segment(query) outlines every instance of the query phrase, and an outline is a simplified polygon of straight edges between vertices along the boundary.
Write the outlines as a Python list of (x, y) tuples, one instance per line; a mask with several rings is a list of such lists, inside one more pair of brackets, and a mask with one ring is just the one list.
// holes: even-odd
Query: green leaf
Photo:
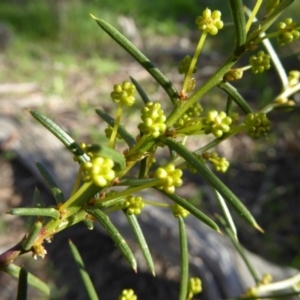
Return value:
[(215, 194), (219, 205), (223, 213), (224, 217), (226, 221), (227, 226), (231, 229), (237, 240), (237, 232), (236, 227), (233, 220), (230, 212), (225, 201), (221, 195), (215, 190), (213, 190)]
[[(131, 149), (136, 143), (136, 142), (133, 136), (128, 133), (124, 126), (120, 125), (118, 127), (118, 133), (124, 140)], [(114, 118), (113, 118), (105, 112), (100, 109), (96, 109), (96, 113), (106, 122), (112, 127), (114, 127), (115, 123), (115, 122)]]
[(60, 213), (57, 209), (53, 208), (16, 208), (9, 210), (7, 213), (9, 214), (21, 216), (43, 216), (50, 217), (54, 219), (58, 219), (60, 217)]
[(35, 187), (33, 198), (32, 205), (34, 206), (38, 206), (42, 205), (40, 203), (40, 191), (36, 188)]
[[(35, 188), (33, 196), (32, 203), (31, 207), (36, 208), (40, 208), (41, 206), (40, 195), (40, 191), (36, 188)], [(26, 218), (26, 226), (28, 229), (35, 220), (36, 219), (35, 216), (30, 216), (32, 217)]]
[(139, 245), (143, 254), (148, 267), (150, 272), (155, 276), (155, 270), (154, 265), (151, 254), (144, 236), (137, 219), (136, 215), (133, 214), (131, 215), (126, 214), (126, 212), (124, 212), (133, 231), (137, 239)]
[(103, 212), (101, 210), (90, 207), (85, 208), (85, 210), (95, 218), (102, 226), (115, 243), (116, 245), (120, 250), (135, 272), (137, 272), (137, 264), (134, 256), (131, 250), (126, 242), (117, 229), (110, 220), (108, 216)]
[[(28, 273), (28, 284), (34, 287), (42, 292), (48, 296), (50, 296), (50, 289), (47, 284), (42, 281), (38, 278), (30, 273)], [(1, 268), (1, 270), (7, 273), (16, 278), (19, 278), (20, 270), (21, 268), (18, 266), (13, 264), (9, 264)]]
[(88, 230), (93, 230), (94, 228), (94, 223), (90, 220), (86, 218), (86, 219), (83, 220), (83, 221), (86, 226)]
[(284, 12), (287, 7), (291, 5), (294, 1), (295, 0), (283, 0), (279, 5), (275, 7), (275, 8), (264, 20), (259, 26), (258, 28), (251, 33), (247, 40), (247, 44), (249, 45), (258, 38), (261, 34), (262, 33), (266, 31), (278, 18)]
[(146, 175), (147, 169), (148, 169), (147, 167), (148, 157), (144, 157), (140, 162), (140, 166), (139, 171), (138, 178), (143, 179)]
[(36, 239), (39, 235), (41, 231), (42, 227), (42, 222), (38, 221), (36, 221), (33, 225), (30, 231), (29, 232), (27, 237), (22, 244), (22, 246), (23, 250), (28, 251), (30, 250), (34, 243)]
[[(230, 0), (229, 2), (232, 16), (235, 28), (236, 50), (237, 52), (243, 51), (243, 49), (246, 39), (246, 33), (245, 26), (246, 28), (245, 16), (243, 8), (243, 1), (239, 0)], [(243, 47), (242, 48), (242, 49), (239, 48)]]
[(103, 20), (99, 19), (92, 15), (91, 16), (103, 30), (114, 40), (128, 53), (139, 63), (140, 63), (143, 68), (147, 70), (152, 77), (159, 83), (169, 96), (173, 104), (178, 100), (179, 100), (179, 96), (177, 91), (173, 85), (157, 67), (155, 67), (153, 63), (138, 49), (125, 37), (117, 30), (112, 26)]
[(187, 296), (188, 288), (188, 271), (189, 273), (188, 247), (187, 238), (185, 224), (183, 219), (180, 215), (178, 218), (179, 229), (180, 247), (181, 265), (180, 286), (179, 296), (179, 300), (186, 300)]
[(218, 216), (218, 218), (221, 222), (225, 229), (225, 230), (229, 237), (235, 248), (238, 252), (244, 261), (256, 284), (259, 284), (261, 280), (253, 266), (251, 264), (243, 248), (238, 241), (235, 234), (222, 217)]
[(100, 156), (105, 158), (109, 158), (113, 160), (117, 168), (117, 170), (121, 170), (125, 168), (126, 166), (126, 161), (124, 155), (109, 147), (103, 145), (93, 144), (91, 145), (87, 145), (86, 148), (87, 152), (90, 152), (96, 155), (96, 156)]
[(229, 83), (227, 82), (222, 82), (218, 84), (219, 89), (220, 88), (230, 96), (230, 100), (231, 98), (241, 109), (245, 114), (252, 113), (253, 113), (253, 111), (246, 101), (239, 93), (236, 88)]
[(230, 115), (232, 110), (231, 111), (232, 107), (232, 99), (229, 95), (227, 98), (227, 99), (225, 111), (226, 115)]
[[(264, 38), (262, 42), (264, 46), (271, 58), (273, 64), (281, 81), (283, 89), (284, 90), (288, 85), (288, 77), (280, 59), (272, 44), (268, 38)], [(244, 9), (247, 15), (250, 16), (252, 12), (251, 11), (251, 10), (246, 7)], [(262, 32), (261, 37), (263, 37), (267, 34), (263, 33)], [(257, 21), (256, 17), (255, 20), (256, 21)]]
[(36, 111), (30, 111), (31, 115), (46, 128), (60, 140), (67, 148), (70, 151), (75, 155), (76, 155), (79, 161), (84, 162), (88, 161), (90, 160), (87, 154), (85, 154), (78, 144), (59, 126), (41, 113)]
[(286, 9), (289, 6), (295, 1), (293, 0), (282, 0), (280, 4), (277, 6), (275, 8), (262, 23), (260, 28), (262, 33), (263, 32), (266, 31), (280, 16)]
[(150, 102), (150, 98), (149, 100), (148, 96), (142, 87), (134, 78), (130, 76), (130, 78), (132, 82), (135, 86), (144, 103)]
[(97, 295), (96, 291), (89, 275), (85, 267), (84, 263), (80, 254), (77, 248), (71, 240), (69, 240), (69, 244), (72, 254), (73, 257), (75, 261), (81, 276), (83, 282), (87, 292), (88, 296), (90, 300), (97, 300), (99, 299)]
[(26, 300), (27, 298), (27, 286), (28, 286), (27, 282), (28, 278), (28, 274), (26, 270), (22, 267), (20, 270), (19, 274), (18, 291), (17, 296), (17, 300)]
[(37, 162), (36, 165), (36, 166), (38, 169), (45, 182), (49, 188), (56, 201), (57, 204), (65, 202), (65, 200), (64, 196), (62, 192), (58, 186), (54, 179), (51, 175), (43, 165)]
[(168, 197), (176, 203), (184, 208), (188, 211), (198, 219), (204, 223), (211, 228), (219, 233), (221, 233), (221, 232), (217, 224), (211, 219), (206, 215), (199, 210), (185, 199), (175, 194), (169, 194), (163, 191), (164, 190), (157, 190), (162, 193), (166, 196)]
[(246, 221), (258, 230), (263, 231), (259, 226), (250, 212), (244, 205), (228, 187), (203, 163), (192, 153), (186, 149), (183, 145), (177, 142), (170, 138), (163, 138), (163, 142), (167, 145), (174, 150), (194, 168), (195, 168), (198, 173), (214, 188), (223, 196), (225, 200), (227, 200), (230, 204)]

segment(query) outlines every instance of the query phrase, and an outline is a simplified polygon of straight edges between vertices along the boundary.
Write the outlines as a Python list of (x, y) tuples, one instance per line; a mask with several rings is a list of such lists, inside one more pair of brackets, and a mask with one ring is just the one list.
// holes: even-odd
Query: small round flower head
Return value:
[(160, 182), (157, 186), (157, 188), (163, 190), (167, 193), (172, 194), (175, 192), (175, 187), (177, 187), (181, 186), (183, 182), (181, 178), (182, 176), (182, 170), (180, 169), (176, 169), (174, 165), (173, 164), (169, 164), (164, 167), (159, 167), (155, 172), (155, 177), (159, 178)]
[(296, 23), (292, 21), (292, 18), (288, 18), (283, 21), (285, 22), (280, 22), (277, 27), (278, 31), (278, 33), (277, 40), (280, 46), (290, 43), (299, 38), (300, 34), (299, 29), (300, 28), (299, 24)]
[(211, 10), (207, 8), (203, 11), (202, 16), (198, 16), (196, 20), (196, 23), (199, 29), (204, 32), (212, 35), (216, 35), (218, 32), (218, 30), (222, 29), (224, 24), (223, 23), (221, 19), (221, 12), (217, 10), (211, 12)]
[(229, 132), (232, 121), (230, 117), (227, 116), (225, 112), (221, 111), (222, 112), (217, 112), (216, 110), (212, 110), (207, 113), (207, 114), (203, 121), (203, 123), (204, 129), (206, 134), (212, 133), (217, 138), (221, 137), (224, 133)]
[(195, 294), (199, 294), (202, 290), (202, 283), (200, 279), (201, 278), (195, 277), (189, 279), (189, 291), (195, 295)]
[(267, 70), (270, 69), (270, 55), (264, 53), (264, 51), (259, 51), (256, 55), (252, 55), (250, 58), (249, 62), (252, 68), (251, 69), (254, 74), (262, 73)]
[(121, 103), (126, 106), (131, 106), (134, 104), (135, 100), (135, 99), (134, 95), (136, 90), (135, 86), (131, 83), (127, 81), (125, 81), (121, 84), (118, 84), (114, 85), (114, 89), (111, 93), (111, 97), (115, 103)]
[(266, 114), (262, 113), (249, 113), (245, 118), (244, 123), (246, 127), (246, 133), (252, 137), (253, 138), (258, 138), (262, 136), (266, 136), (270, 129), (270, 122), (267, 117)]
[(224, 75), (223, 79), (226, 81), (233, 81), (241, 79), (243, 75), (243, 70), (239, 68), (235, 69), (231, 69)]
[[(187, 162), (186, 161), (186, 166), (189, 171), (193, 174), (196, 174), (197, 172), (197, 171), (194, 166), (193, 166)], [(202, 155), (193, 154), (195, 155), (193, 156), (203, 164), (205, 163), (205, 159), (204, 158), (208, 159), (207, 158), (209, 157), (204, 157), (205, 152), (202, 157)]]
[(118, 300), (136, 300), (138, 299), (133, 290), (131, 289), (124, 289), (121, 294), (118, 298)]
[(110, 182), (115, 178), (115, 173), (113, 169), (114, 165), (114, 163), (112, 159), (108, 158), (98, 157), (91, 157), (91, 161), (83, 163), (83, 173), (84, 171), (83, 180), (84, 182), (91, 181), (96, 185), (102, 187), (106, 186)]
[(126, 209), (126, 213), (129, 215), (136, 214), (134, 215), (139, 215), (144, 207), (145, 205), (143, 201), (142, 197), (138, 196), (134, 197), (135, 196), (129, 196), (125, 199), (123, 207)]
[(47, 252), (43, 245), (39, 244), (37, 245), (33, 245), (32, 250), (32, 255), (34, 259), (37, 259), (38, 255), (39, 256), (43, 259), (44, 259), (47, 253)]
[(171, 207), (174, 217), (178, 218), (179, 216), (183, 218), (185, 218), (191, 213), (185, 209), (177, 204), (172, 205)]
[(251, 297), (258, 298), (257, 292), (255, 287), (249, 287), (251, 288), (247, 289), (243, 295), (243, 296), (247, 297)]
[(267, 273), (268, 274), (264, 274), (262, 278), (261, 283), (264, 285), (270, 284), (272, 282), (273, 278), (271, 274)]
[[(105, 134), (107, 138), (110, 138), (113, 131), (113, 127), (109, 126), (105, 129)], [(121, 135), (118, 133), (117, 134), (117, 139), (122, 139)]]
[(198, 103), (196, 103), (190, 107), (177, 121), (174, 125), (175, 128), (179, 128), (194, 125), (199, 124), (199, 129), (201, 124), (200, 116), (203, 110), (202, 106)]
[(205, 154), (207, 158), (213, 165), (216, 170), (216, 171), (224, 173), (226, 172), (230, 164), (227, 159), (223, 157), (219, 157), (219, 155), (215, 152), (211, 152), (213, 153), (205, 153)]
[(141, 110), (141, 118), (143, 122), (138, 125), (138, 127), (143, 134), (149, 134), (153, 136), (155, 138), (159, 136), (165, 132), (167, 127), (166, 128), (165, 120), (166, 122), (166, 117), (161, 107), (160, 103), (148, 102), (145, 107)]
[(289, 86), (292, 87), (298, 84), (299, 82), (300, 76), (300, 72), (297, 70), (293, 70), (289, 72), (288, 78)]
[(279, 98), (275, 99), (275, 101), (278, 105), (293, 106), (296, 104), (294, 100), (291, 100), (285, 97), (283, 98)]
[(231, 112), (230, 115), (230, 117), (232, 121), (232, 125), (235, 124), (237, 124), (239, 120), (240, 115), (239, 114), (238, 112)]
[[(191, 57), (188, 55), (186, 55), (179, 63), (178, 70), (179, 74), (186, 74), (188, 72), (191, 62)], [(197, 67), (195, 67), (193, 71), (193, 73), (196, 73), (197, 69)]]

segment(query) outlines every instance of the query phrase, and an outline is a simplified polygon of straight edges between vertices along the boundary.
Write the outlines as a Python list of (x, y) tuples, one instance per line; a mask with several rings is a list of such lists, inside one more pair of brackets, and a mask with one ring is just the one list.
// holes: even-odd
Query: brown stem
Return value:
[(22, 244), (25, 239), (26, 239), (26, 235), (25, 235), (20, 242), (17, 243), (17, 244), (0, 255), (0, 269), (8, 265), (19, 256), (25, 253), (30, 252), (30, 250), (28, 251), (24, 251), (22, 248)]

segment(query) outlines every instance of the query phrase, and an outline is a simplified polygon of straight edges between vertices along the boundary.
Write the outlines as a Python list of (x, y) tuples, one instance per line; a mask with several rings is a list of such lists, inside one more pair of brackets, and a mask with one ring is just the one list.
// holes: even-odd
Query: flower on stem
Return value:
[(141, 118), (143, 122), (138, 125), (138, 127), (143, 134), (149, 134), (153, 136), (155, 138), (159, 136), (165, 132), (167, 127), (165, 123), (166, 119), (164, 112), (161, 108), (161, 107), (160, 103), (148, 102), (145, 107), (141, 110)]
[(296, 104), (294, 100), (291, 100), (287, 98), (277, 98), (276, 100), (275, 98), (275, 102), (279, 105), (292, 106), (294, 106)]
[(138, 215), (140, 214), (145, 205), (143, 201), (142, 197), (138, 196), (135, 197), (131, 195), (127, 197), (126, 196), (123, 207), (126, 209), (126, 214), (131, 215), (133, 214)]
[[(111, 136), (113, 131), (113, 127), (112, 127), (108, 125), (108, 126), (105, 130), (105, 134), (107, 138), (110, 138)], [(118, 133), (116, 137), (116, 138), (121, 140), (122, 138), (120, 134)]]
[(91, 158), (91, 161), (83, 163), (83, 173), (84, 171), (83, 180), (85, 182), (91, 181), (96, 185), (102, 187), (106, 186), (110, 182), (116, 177), (114, 169), (113, 171), (114, 164), (113, 160), (109, 158), (104, 158), (100, 156), (96, 156)]
[(282, 46), (288, 43), (290, 43), (299, 38), (300, 34), (299, 30), (300, 28), (299, 24), (295, 22), (293, 22), (292, 18), (288, 18), (283, 21), (285, 22), (280, 22), (277, 27), (278, 31), (277, 40), (280, 46)]
[(174, 125), (175, 128), (184, 127), (191, 125), (194, 125), (195, 123), (199, 123), (199, 126), (201, 123), (200, 116), (203, 110), (202, 106), (198, 103), (196, 103), (190, 107), (186, 112), (186, 113), (181, 116)]
[(292, 87), (298, 84), (299, 82), (300, 76), (300, 72), (297, 70), (293, 70), (289, 72), (288, 77), (288, 82), (290, 87)]
[(237, 68), (235, 69), (231, 69), (224, 75), (223, 79), (226, 81), (233, 81), (241, 79), (243, 75), (243, 71), (245, 71), (241, 68)]
[(230, 164), (227, 159), (223, 157), (219, 157), (219, 155), (215, 152), (209, 153), (207, 152), (203, 154), (203, 158), (205, 158), (209, 160), (213, 165), (216, 170), (216, 171), (224, 173), (226, 172)]
[(118, 298), (118, 300), (136, 300), (138, 299), (134, 292), (134, 290), (130, 289), (124, 289), (121, 294)]
[(265, 113), (249, 113), (245, 118), (244, 122), (246, 129), (246, 133), (251, 136), (251, 137), (256, 139), (262, 136), (266, 136), (270, 129), (270, 122)]
[(268, 274), (264, 274), (261, 281), (261, 284), (266, 285), (271, 283), (273, 279), (271, 274), (267, 273)]
[(191, 213), (179, 205), (177, 204), (175, 204), (171, 206), (171, 207), (174, 217), (178, 218), (179, 216), (183, 218), (185, 218)]
[(43, 260), (44, 258), (47, 253), (47, 252), (43, 245), (39, 244), (35, 245), (33, 245), (32, 249), (33, 253), (32, 253), (34, 260), (35, 258), (36, 260), (39, 255)]
[(222, 20), (221, 19), (221, 12), (217, 10), (211, 12), (211, 10), (207, 8), (203, 11), (202, 16), (198, 16), (196, 20), (196, 23), (199, 29), (204, 32), (212, 35), (216, 35), (218, 32), (218, 30), (222, 29), (224, 24)]
[(157, 188), (163, 190), (167, 193), (172, 194), (175, 192), (175, 187), (177, 187), (181, 186), (183, 182), (181, 178), (182, 176), (182, 170), (180, 169), (176, 169), (174, 165), (173, 164), (169, 164), (164, 167), (159, 167), (155, 172), (155, 178), (156, 176), (159, 180), (160, 178), (160, 182), (157, 186)]
[(207, 114), (203, 121), (203, 123), (204, 129), (206, 134), (212, 133), (217, 138), (221, 137), (224, 133), (229, 132), (232, 121), (230, 117), (227, 116), (225, 112), (221, 111), (222, 112), (217, 112), (216, 110), (212, 110), (207, 113)]
[(264, 51), (259, 51), (256, 55), (252, 55), (249, 60), (249, 64), (251, 65), (251, 69), (254, 74), (262, 73), (267, 70), (270, 69), (270, 55), (264, 53)]
[(195, 296), (195, 294), (199, 294), (202, 290), (202, 283), (200, 279), (201, 278), (195, 277), (189, 279), (189, 292), (193, 293)]
[(253, 297), (254, 299), (258, 299), (258, 295), (257, 294), (256, 289), (255, 287), (251, 287), (249, 288), (248, 288), (242, 296), (249, 297)]
[(135, 99), (134, 95), (136, 90), (135, 85), (127, 81), (125, 81), (121, 84), (118, 84), (114, 85), (114, 89), (112, 93), (111, 91), (111, 98), (112, 98), (114, 102), (122, 104), (126, 106), (131, 106), (134, 104), (135, 100)]

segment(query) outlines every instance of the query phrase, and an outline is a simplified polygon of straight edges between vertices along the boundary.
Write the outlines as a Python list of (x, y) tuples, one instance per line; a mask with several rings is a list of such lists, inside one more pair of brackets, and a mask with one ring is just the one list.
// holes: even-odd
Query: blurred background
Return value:
[[(219, 67), (235, 45), (228, 1), (214, 0), (175, 0), (171, 2), (156, 0), (126, 0), (120, 1), (100, 0), (0, 0), (0, 96), (1, 114), (21, 121), (29, 118), (24, 109), (37, 109), (44, 113), (66, 129), (75, 140), (87, 142), (101, 140), (105, 125), (94, 112), (94, 108), (102, 108), (113, 115), (115, 111), (109, 95), (114, 84), (127, 80), (131, 76), (138, 80), (149, 94), (152, 101), (162, 101), (164, 109), (168, 109), (168, 100), (165, 94), (142, 68), (98, 27), (89, 14), (105, 20), (118, 29), (145, 53), (174, 83), (179, 90), (183, 78), (177, 74), (177, 63), (187, 54), (192, 54), (200, 34), (195, 25), (195, 18), (207, 7), (221, 10), (226, 27), (217, 36), (208, 38), (198, 63), (197, 84), (199, 85)], [(226, 174), (220, 176), (247, 205), (266, 232), (263, 236), (251, 229), (237, 218), (237, 222), (240, 227), (240, 241), (250, 250), (277, 263), (300, 268), (299, 212), (300, 208), (300, 117), (299, 110), (271, 112), (272, 131), (266, 139), (255, 141), (244, 135), (235, 136), (216, 149), (230, 161), (231, 167)], [(269, 72), (259, 75), (246, 74), (243, 80), (235, 84), (254, 109), (259, 109), (271, 102), (280, 91), (280, 83), (273, 68)], [(202, 182), (193, 177), (189, 177), (195, 203), (212, 215), (219, 209)], [(287, 71), (300, 69), (299, 54), (299, 41), (281, 48), (274, 44)], [(213, 89), (200, 101), (206, 109), (215, 108), (224, 109), (226, 97), (217, 89)], [(128, 110), (123, 123), (127, 124), (133, 134), (137, 134), (136, 125), (140, 122), (136, 108)], [(287, 16), (297, 19), (300, 8), (300, 2), (296, 1), (281, 19)], [(9, 205), (17, 205), (18, 200), (8, 192), (0, 196)], [(4, 242), (9, 230), (7, 221), (1, 220), (0, 232)], [(11, 160), (14, 156), (2, 151), (0, 159), (3, 163)], [(239, 62), (239, 66), (245, 65), (250, 54)], [(244, 1), (251, 9), (256, 1)], [(299, 103), (299, 97), (296, 93), (294, 100)], [(143, 106), (140, 100), (136, 107)]]

